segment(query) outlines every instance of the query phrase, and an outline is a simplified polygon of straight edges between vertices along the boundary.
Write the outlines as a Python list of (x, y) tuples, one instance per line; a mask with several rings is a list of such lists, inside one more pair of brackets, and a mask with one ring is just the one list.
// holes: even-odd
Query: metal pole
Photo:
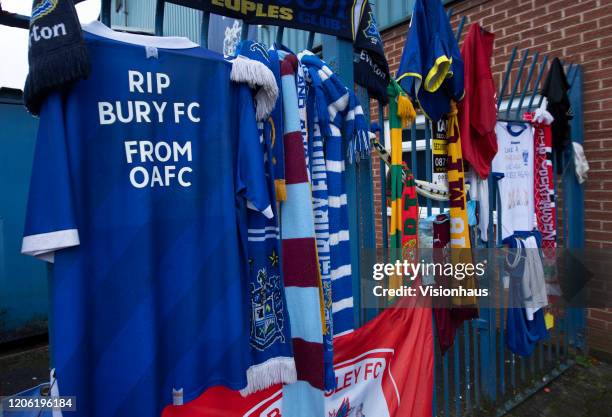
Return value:
[(111, 0), (102, 0), (101, 3), (101, 10), (100, 14), (101, 18), (101, 22), (105, 25), (109, 27), (111, 26)]
[[(314, 42), (314, 37), (315, 39), (316, 32), (312, 31), (310, 31), (308, 36), (307, 47), (308, 50), (312, 50)], [(364, 105), (364, 111), (366, 107), (370, 107)]]
[(208, 37), (209, 29), (210, 17), (210, 13), (208, 12), (203, 12), (200, 34), (200, 43), (202, 47), (208, 48)]
[(512, 51), (505, 73), (502, 84), (498, 96), (497, 109), (499, 111), (508, 82), (513, 65), (515, 57), (516, 57), (517, 48), (515, 47)]
[(513, 86), (509, 99), (506, 109), (506, 117), (510, 118), (511, 109), (520, 81), (521, 80), (526, 60), (529, 54), (529, 49), (526, 49), (524, 53), (523, 57), (520, 62), (519, 69), (518, 73)]
[(275, 43), (281, 46), (283, 41), (284, 27), (278, 27), (277, 30)]
[(163, 36), (163, 26), (165, 10), (165, 0), (157, 0), (156, 4), (155, 23), (155, 35), (158, 36)]
[(248, 38), (248, 34), (250, 25), (247, 23), (243, 21), (242, 25), (241, 34), (241, 40), (245, 40)]

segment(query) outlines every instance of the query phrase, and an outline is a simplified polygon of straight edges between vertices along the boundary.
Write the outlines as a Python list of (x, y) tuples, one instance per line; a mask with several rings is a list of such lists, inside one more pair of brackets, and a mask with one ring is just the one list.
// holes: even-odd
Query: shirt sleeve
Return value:
[(428, 45), (427, 35), (423, 27), (425, 19), (421, 1), (417, 1), (414, 6), (408, 34), (400, 62), (396, 77), (397, 81), (406, 92), (410, 95), (412, 99), (415, 99), (422, 84), (425, 62), (423, 62), (425, 53), (424, 50)]
[(64, 120), (61, 96), (56, 93), (49, 96), (41, 109), (37, 140), (33, 163), (22, 248), (22, 253), (40, 258), (53, 263), (55, 251), (79, 245), (79, 235), (74, 211)]
[(238, 141), (237, 170), (237, 192), (246, 199), (248, 208), (259, 211), (268, 218), (273, 218), (273, 211), (271, 205), (272, 200), (269, 194), (265, 176), (263, 146), (258, 129), (255, 115), (254, 102), (251, 90), (245, 85), (237, 85), (238, 91)]

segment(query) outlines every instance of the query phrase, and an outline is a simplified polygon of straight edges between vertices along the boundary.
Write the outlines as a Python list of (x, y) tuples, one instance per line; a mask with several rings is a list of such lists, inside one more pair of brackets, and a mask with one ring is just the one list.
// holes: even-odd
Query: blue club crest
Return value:
[(45, 16), (53, 11), (57, 6), (59, 0), (43, 0), (37, 4), (33, 7), (31, 17), (31, 21), (33, 22)]
[(348, 397), (347, 397), (342, 400), (342, 404), (340, 404), (340, 408), (336, 410), (329, 412), (329, 417), (366, 417), (363, 411), (363, 402), (356, 407), (351, 407), (351, 402)]
[(236, 49), (236, 54), (241, 55), (250, 59), (258, 61), (270, 67), (271, 61), (270, 56), (265, 46), (260, 43), (249, 40), (244, 40), (239, 43)]
[(280, 275), (269, 276), (265, 268), (258, 270), (256, 282), (251, 284), (251, 300), (252, 306), (251, 329), (250, 340), (253, 347), (259, 350), (264, 350), (273, 344), (277, 339), (282, 343), (286, 342), (283, 333), (284, 323), (283, 304), (280, 283)]
[(350, 414), (353, 410), (350, 405), (350, 401), (348, 398), (344, 398), (343, 402), (341, 403), (340, 407), (337, 411), (330, 413), (330, 417), (349, 417)]
[(363, 403), (356, 407), (351, 407), (350, 403), (350, 399), (348, 398), (344, 398), (338, 410), (333, 411), (329, 412), (329, 417), (366, 417), (363, 411)]
[(377, 28), (377, 23), (374, 15), (372, 11), (369, 11), (367, 19), (367, 25), (363, 31), (364, 35), (371, 43), (375, 45), (382, 42), (379, 32)]
[(252, 53), (261, 55), (266, 61), (270, 62), (270, 57), (267, 50), (266, 49), (262, 44), (255, 42), (251, 44), (249, 48)]

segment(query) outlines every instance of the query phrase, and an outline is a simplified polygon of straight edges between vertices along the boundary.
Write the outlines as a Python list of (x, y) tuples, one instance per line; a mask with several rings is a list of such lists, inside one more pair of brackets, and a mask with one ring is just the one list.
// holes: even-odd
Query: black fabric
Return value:
[(571, 143), (571, 134), (570, 121), (573, 117), (573, 112), (570, 103), (568, 92), (570, 88), (563, 66), (559, 59), (555, 58), (552, 63), (542, 90), (542, 95), (548, 99), (548, 105), (547, 109), (553, 116), (554, 120), (551, 126), (553, 143), (553, 150), (556, 158), (557, 174), (562, 173), (563, 168), (562, 157), (564, 149)]
[(25, 105), (31, 113), (37, 115), (45, 98), (50, 92), (76, 80), (87, 77), (89, 73), (89, 58), (83, 40), (80, 23), (74, 5), (74, 0), (34, 0), (30, 22), (29, 47), (28, 59), (29, 63), (29, 71), (24, 89), (24, 97)]
[(354, 62), (354, 78), (356, 83), (362, 87), (366, 88), (371, 98), (375, 98), (385, 104), (388, 102), (387, 93), (387, 88), (390, 78), (389, 66), (385, 56), (382, 39), (378, 30), (374, 14), (369, 3), (366, 3), (354, 44), (355, 57)]

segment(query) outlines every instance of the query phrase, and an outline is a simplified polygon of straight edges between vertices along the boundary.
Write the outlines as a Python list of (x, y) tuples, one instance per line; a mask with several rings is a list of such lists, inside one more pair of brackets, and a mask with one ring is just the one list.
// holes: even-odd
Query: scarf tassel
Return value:
[(90, 71), (89, 57), (87, 49), (85, 45), (81, 43), (71, 47), (60, 48), (52, 54), (42, 54), (33, 61), (30, 67), (29, 72), (24, 89), (24, 101), (29, 111), (35, 116), (39, 115), (44, 100), (48, 94), (64, 85), (80, 79), (86, 79)]
[(402, 123), (402, 127), (407, 127), (415, 120), (416, 116), (416, 112), (412, 103), (408, 96), (403, 93), (397, 97), (397, 114), (400, 119)]
[(455, 134), (459, 134), (458, 113), (457, 105), (454, 100), (451, 100), (451, 110), (448, 114), (448, 118), (447, 137), (455, 136)]
[(350, 163), (358, 162), (362, 159), (368, 159), (371, 153), (371, 149), (368, 131), (364, 129), (358, 129), (355, 133), (353, 139), (349, 142), (348, 151), (348, 159)]
[(247, 371), (247, 387), (239, 392), (244, 397), (250, 394), (266, 389), (280, 381), (284, 384), (291, 384), (297, 382), (297, 374), (294, 359), (286, 357), (278, 357), (270, 359), (263, 363), (251, 366)]
[(276, 200), (277, 202), (286, 201), (287, 199), (286, 187), (286, 183), (284, 179), (275, 179), (275, 194)]
[(349, 102), (350, 107), (353, 111), (354, 115), (354, 121), (347, 123), (347, 125), (349, 132), (348, 136), (352, 138), (349, 143), (349, 162), (352, 163), (354, 161), (358, 162), (362, 159), (368, 159), (371, 154), (371, 148), (368, 125), (362, 108), (354, 94), (351, 94)]
[(263, 121), (271, 114), (273, 110), (279, 95), (279, 89), (274, 75), (263, 63), (240, 56), (238, 56), (230, 62), (232, 62), (232, 68), (230, 76), (231, 80), (235, 82), (246, 82), (253, 89), (257, 90), (255, 96), (257, 121)]

